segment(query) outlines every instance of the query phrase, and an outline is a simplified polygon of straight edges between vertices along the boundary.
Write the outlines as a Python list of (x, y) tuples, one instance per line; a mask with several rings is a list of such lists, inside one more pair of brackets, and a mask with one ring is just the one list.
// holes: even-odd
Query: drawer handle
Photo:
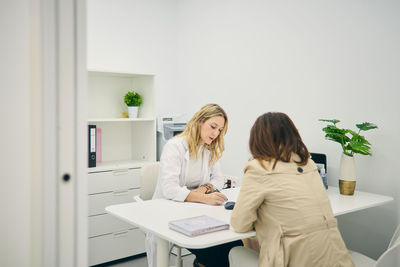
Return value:
[(123, 196), (128, 194), (129, 192), (129, 190), (121, 190), (119, 191), (113, 191), (112, 195), (113, 194), (115, 196)]
[(128, 169), (123, 169), (125, 170), (115, 170), (113, 171), (113, 175), (115, 175), (115, 176), (128, 174)]
[(114, 237), (114, 238), (118, 238), (123, 237), (128, 235), (129, 231), (127, 229), (126, 231), (116, 232), (118, 233), (113, 233)]

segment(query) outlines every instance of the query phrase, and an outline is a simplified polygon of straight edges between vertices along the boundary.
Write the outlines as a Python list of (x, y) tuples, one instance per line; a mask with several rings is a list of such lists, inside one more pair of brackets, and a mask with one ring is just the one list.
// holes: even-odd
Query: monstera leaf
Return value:
[(356, 124), (356, 127), (362, 131), (366, 131), (372, 129), (379, 128), (376, 125), (368, 122), (365, 122), (361, 124)]
[(371, 150), (371, 145), (364, 136), (360, 135), (360, 131), (367, 131), (373, 129), (378, 128), (374, 123), (365, 122), (360, 124), (356, 124), (356, 126), (359, 130), (356, 132), (350, 129), (345, 129), (339, 128), (335, 125), (340, 122), (340, 120), (334, 119), (321, 119), (319, 120), (328, 123), (328, 125), (322, 129), (325, 134), (325, 139), (333, 141), (338, 143), (342, 146), (343, 153), (349, 156), (353, 156), (355, 154), (372, 155)]

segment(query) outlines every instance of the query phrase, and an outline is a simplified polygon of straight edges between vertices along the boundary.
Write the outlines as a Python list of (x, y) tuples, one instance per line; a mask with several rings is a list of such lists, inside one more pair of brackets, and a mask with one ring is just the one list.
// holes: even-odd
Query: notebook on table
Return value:
[(191, 237), (200, 235), (208, 233), (222, 230), (229, 229), (229, 223), (222, 221), (206, 215), (199, 216), (171, 221), (168, 224), (169, 228), (176, 231)]

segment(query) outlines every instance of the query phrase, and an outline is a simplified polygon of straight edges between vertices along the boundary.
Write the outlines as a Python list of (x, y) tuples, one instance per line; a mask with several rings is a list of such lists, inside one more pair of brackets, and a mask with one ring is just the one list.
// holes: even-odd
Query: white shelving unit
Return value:
[[(97, 162), (96, 167), (88, 168), (89, 230), (89, 265), (94, 265), (138, 254), (145, 252), (144, 235), (142, 231), (130, 225), (113, 218), (105, 212), (104, 208), (109, 205), (133, 201), (133, 196), (139, 194), (140, 185), (139, 178), (140, 168), (147, 162), (156, 161), (156, 123), (155, 108), (154, 75), (150, 74), (136, 74), (89, 70), (88, 75), (88, 123), (102, 129), (102, 162)], [(123, 100), (125, 93), (133, 89), (142, 95), (143, 101), (139, 109), (138, 118), (122, 118), (122, 112), (127, 112), (127, 108)]]

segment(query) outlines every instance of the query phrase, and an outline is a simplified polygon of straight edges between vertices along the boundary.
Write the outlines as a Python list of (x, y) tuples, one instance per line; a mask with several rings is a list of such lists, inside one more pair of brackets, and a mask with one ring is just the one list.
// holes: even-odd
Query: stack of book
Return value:
[(170, 221), (168, 225), (170, 229), (177, 231), (191, 237), (200, 235), (208, 233), (222, 230), (229, 229), (229, 223), (227, 223), (206, 215), (199, 216)]

